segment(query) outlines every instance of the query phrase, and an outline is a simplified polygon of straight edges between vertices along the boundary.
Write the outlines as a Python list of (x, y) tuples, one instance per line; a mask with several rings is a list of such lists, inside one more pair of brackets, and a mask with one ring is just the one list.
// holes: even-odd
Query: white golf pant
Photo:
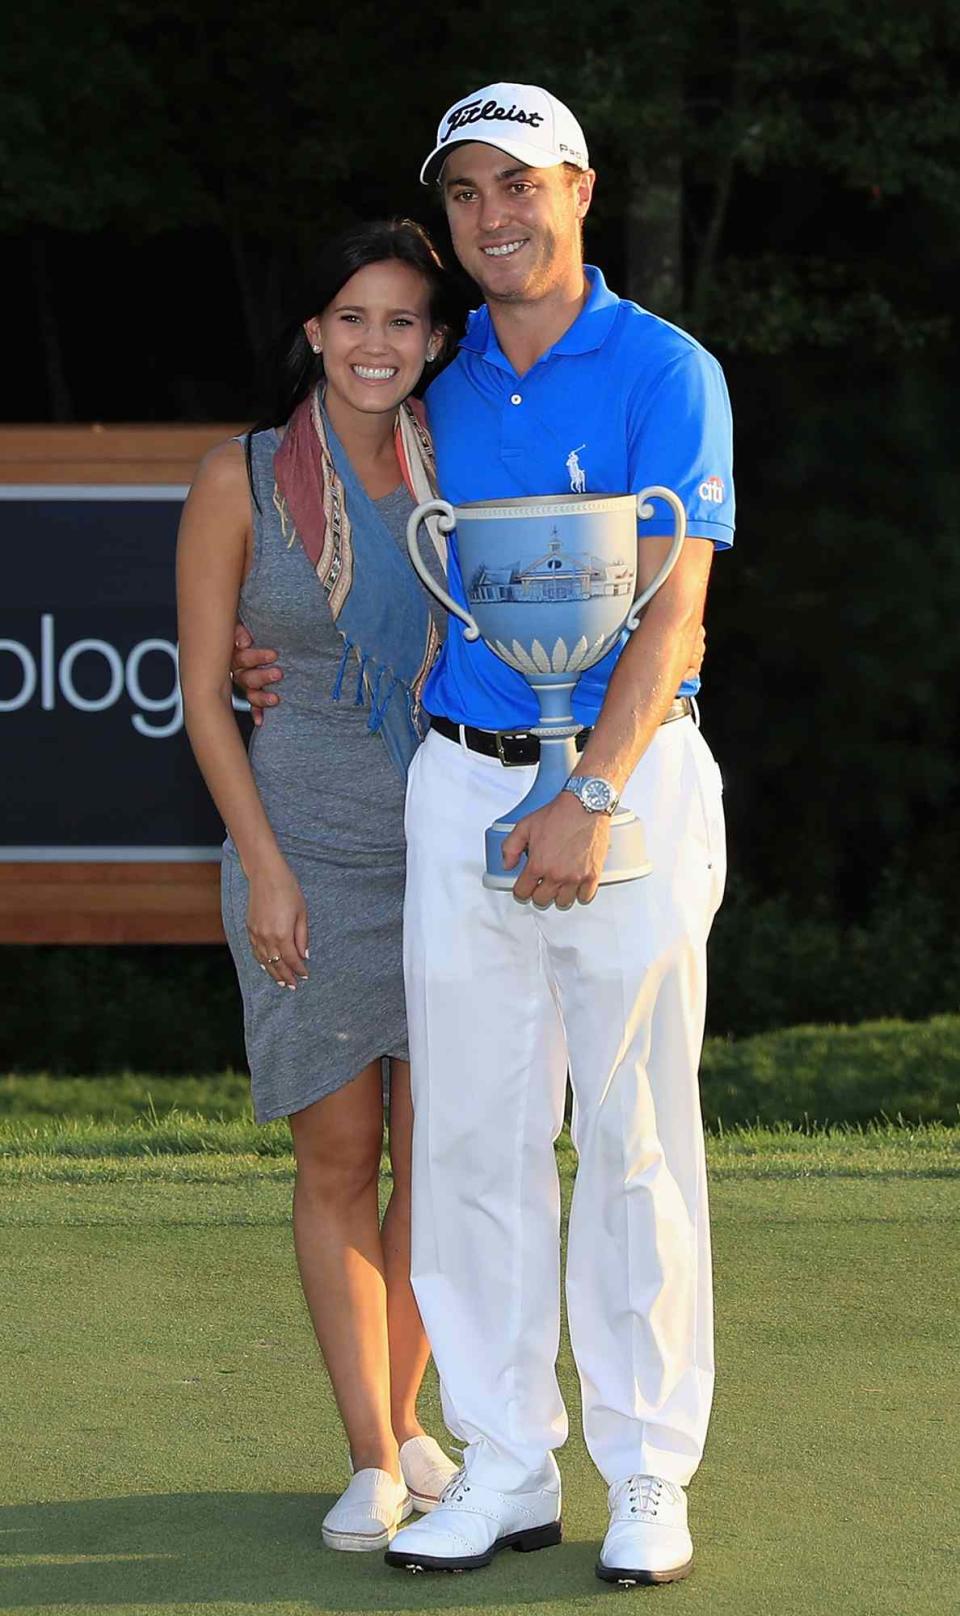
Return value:
[(579, 1160), (570, 1218), (566, 1289), (572, 1346), (581, 1382), (585, 1441), (607, 1483), (640, 1471), (686, 1485), (701, 1459), (713, 1388), (712, 1306), (707, 1195), (697, 1075), (703, 1035), (706, 937), (723, 890), (725, 858), (719, 770), (691, 718), (661, 726), (622, 795), (644, 824), (653, 873), (644, 879), (601, 888), (592, 905), (541, 911), (481, 885), (484, 829), (525, 795), (534, 770), (506, 767), (432, 732), (414, 759), (408, 784), (405, 966), (414, 1099), (412, 1281), (440, 1374), (445, 1420), (465, 1444), (476, 1480), (502, 1490), (524, 1489), (567, 1435), (567, 1421), (555, 1371), (560, 1326), (560, 1199), (553, 1144), (561, 1128), (568, 1066), (574, 1095), (573, 1138)]

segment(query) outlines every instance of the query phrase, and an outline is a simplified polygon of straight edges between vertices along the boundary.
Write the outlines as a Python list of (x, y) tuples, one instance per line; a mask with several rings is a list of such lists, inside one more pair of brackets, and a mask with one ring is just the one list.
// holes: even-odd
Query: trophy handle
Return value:
[(407, 544), (412, 564), (420, 579), (429, 592), (453, 615), (466, 625), (465, 640), (474, 641), (480, 637), (480, 630), (471, 614), (455, 600), (434, 578), (425, 564), (419, 546), (419, 528), (421, 521), (430, 516), (435, 516), (439, 530), (443, 533), (448, 533), (457, 525), (454, 509), (449, 502), (440, 498), (434, 498), (418, 506), (409, 518), (407, 526)]
[(663, 486), (652, 485), (643, 489), (637, 496), (637, 515), (640, 520), (648, 519), (654, 514), (653, 507), (647, 502), (652, 495), (667, 501), (673, 511), (675, 525), (672, 545), (669, 553), (654, 579), (635, 600), (624, 626), (629, 633), (637, 627), (641, 611), (670, 575), (678, 559), (686, 534), (686, 514), (684, 506), (675, 492)]

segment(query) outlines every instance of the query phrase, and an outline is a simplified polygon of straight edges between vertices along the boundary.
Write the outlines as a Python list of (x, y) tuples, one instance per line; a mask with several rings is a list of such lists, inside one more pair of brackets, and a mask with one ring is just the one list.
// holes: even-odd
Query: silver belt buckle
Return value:
[(519, 738), (529, 738), (529, 732), (502, 732), (498, 731), (494, 733), (497, 756), (502, 766), (509, 768), (513, 767), (526, 766), (521, 762), (508, 760), (505, 755), (503, 743), (504, 735), (515, 736)]
[(662, 726), (684, 718), (694, 712), (693, 699), (688, 697), (676, 697), (661, 721)]

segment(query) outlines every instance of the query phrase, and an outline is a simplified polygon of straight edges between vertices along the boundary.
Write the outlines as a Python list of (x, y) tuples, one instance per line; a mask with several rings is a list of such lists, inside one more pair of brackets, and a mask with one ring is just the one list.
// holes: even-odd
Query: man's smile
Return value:
[(512, 255), (525, 245), (529, 238), (523, 238), (512, 241), (481, 247), (484, 255), (490, 257), (500, 257)]

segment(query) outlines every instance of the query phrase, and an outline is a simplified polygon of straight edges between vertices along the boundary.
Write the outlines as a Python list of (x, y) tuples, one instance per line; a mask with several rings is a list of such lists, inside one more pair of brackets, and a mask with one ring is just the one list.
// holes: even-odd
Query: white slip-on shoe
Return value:
[(693, 1546), (688, 1527), (686, 1495), (678, 1485), (651, 1475), (634, 1475), (610, 1486), (608, 1497), (611, 1519), (596, 1568), (596, 1575), (603, 1580), (627, 1586), (637, 1584), (662, 1584), (682, 1579), (690, 1573), (693, 1560)]
[(508, 1547), (524, 1553), (561, 1543), (559, 1476), (554, 1465), (544, 1478), (544, 1487), (524, 1492), (500, 1492), (472, 1482), (466, 1468), (446, 1487), (434, 1512), (398, 1533), (384, 1559), (390, 1565), (418, 1571), (464, 1571), (488, 1565), (497, 1551)]
[(434, 1438), (424, 1435), (409, 1439), (402, 1444), (399, 1451), (401, 1472), (415, 1509), (421, 1513), (433, 1511), (439, 1503), (441, 1493), (458, 1473), (459, 1467), (443, 1450)]
[(409, 1517), (413, 1507), (404, 1481), (397, 1482), (385, 1471), (375, 1468), (365, 1468), (354, 1473), (347, 1488), (324, 1518), (321, 1529), (323, 1541), (327, 1547), (343, 1551), (366, 1552), (386, 1548), (401, 1522)]

